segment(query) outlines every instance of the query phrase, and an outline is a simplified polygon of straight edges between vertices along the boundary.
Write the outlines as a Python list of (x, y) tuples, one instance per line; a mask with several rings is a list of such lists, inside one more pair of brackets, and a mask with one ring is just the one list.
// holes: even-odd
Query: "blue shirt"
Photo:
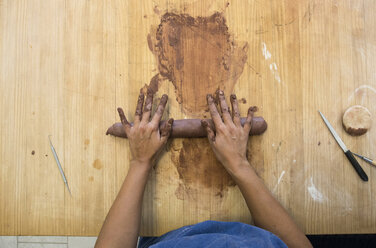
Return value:
[(149, 247), (156, 248), (169, 247), (167, 248), (176, 247), (183, 247), (187, 248), (194, 247), (253, 247), (261, 248), (266, 247), (287, 247), (278, 237), (270, 232), (254, 226), (242, 223), (236, 222), (205, 221), (197, 224), (183, 227), (165, 234), (159, 237), (140, 237), (138, 248), (144, 248)]

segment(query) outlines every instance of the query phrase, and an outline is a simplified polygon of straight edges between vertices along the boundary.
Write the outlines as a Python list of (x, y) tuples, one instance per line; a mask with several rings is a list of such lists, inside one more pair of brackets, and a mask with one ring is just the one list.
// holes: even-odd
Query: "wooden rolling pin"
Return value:
[[(198, 138), (207, 136), (206, 131), (201, 124), (201, 119), (183, 119), (181, 120), (174, 120), (172, 127), (172, 131), (171, 136), (173, 138)], [(263, 117), (253, 117), (252, 121), (252, 125), (250, 135), (259, 135), (263, 133), (267, 128), (267, 124)], [(109, 127), (106, 133), (107, 136), (109, 134), (118, 137), (127, 138), (124, 130), (122, 124), (118, 122)], [(212, 119), (206, 119), (213, 128), (215, 131), (215, 127)], [(246, 118), (242, 117), (241, 120), (241, 124), (244, 125)], [(165, 121), (161, 121), (159, 126), (161, 127)], [(133, 125), (133, 123), (130, 124)]]

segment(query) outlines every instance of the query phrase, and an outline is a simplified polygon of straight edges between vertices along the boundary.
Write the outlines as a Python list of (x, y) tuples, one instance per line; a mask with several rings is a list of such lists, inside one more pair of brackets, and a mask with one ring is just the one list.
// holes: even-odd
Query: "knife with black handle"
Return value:
[(368, 177), (352, 153), (346, 146), (333, 128), (329, 122), (325, 117), (320, 111), (318, 111), (324, 121), (324, 122), (335, 139), (339, 145), (342, 149), (348, 159), (357, 173), (363, 181), (368, 181)]
[(368, 177), (367, 175), (362, 168), (350, 150), (348, 150), (345, 154), (348, 159), (351, 163), (354, 168), (363, 181), (368, 181)]

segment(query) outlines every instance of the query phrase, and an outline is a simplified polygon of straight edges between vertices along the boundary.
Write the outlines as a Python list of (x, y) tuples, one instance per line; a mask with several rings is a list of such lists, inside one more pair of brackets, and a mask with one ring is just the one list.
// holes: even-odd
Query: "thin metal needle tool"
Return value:
[(70, 195), (72, 196), (70, 189), (68, 185), (68, 183), (65, 176), (64, 172), (62, 168), (56, 152), (54, 146), (52, 144), (50, 137), (51, 135), (48, 136), (48, 137), (50, 144), (51, 149), (57, 164), (61, 175), (64, 182), (67, 188)]
[(367, 162), (372, 165), (376, 167), (376, 161), (361, 155), (354, 153), (353, 154), (355, 155)]

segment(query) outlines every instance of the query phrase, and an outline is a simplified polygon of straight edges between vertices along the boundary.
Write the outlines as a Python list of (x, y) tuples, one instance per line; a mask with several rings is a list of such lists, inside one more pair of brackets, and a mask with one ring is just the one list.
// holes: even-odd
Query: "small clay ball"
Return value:
[(355, 105), (348, 108), (345, 112), (343, 116), (343, 124), (345, 131), (349, 134), (354, 136), (358, 136), (366, 133), (371, 126), (372, 123), (371, 114), (368, 109), (364, 107), (359, 105)]

